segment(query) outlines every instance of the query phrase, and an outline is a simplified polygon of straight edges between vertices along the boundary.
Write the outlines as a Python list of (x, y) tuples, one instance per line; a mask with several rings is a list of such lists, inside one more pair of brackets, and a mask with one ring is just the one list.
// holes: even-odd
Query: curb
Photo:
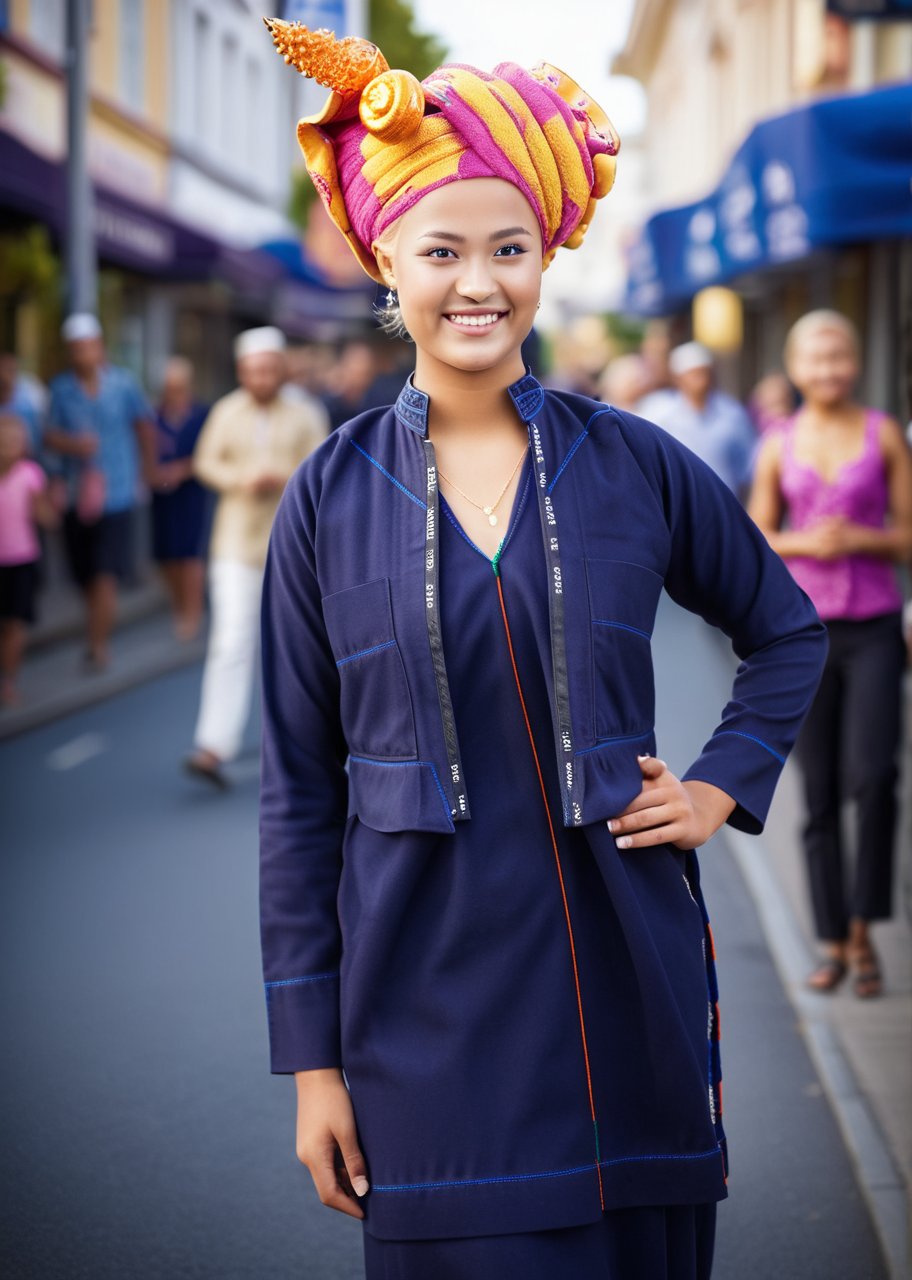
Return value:
[(144, 659), (142, 665), (106, 673), (77, 682), (65, 691), (44, 702), (5, 712), (0, 720), (0, 741), (10, 739), (112, 698), (159, 677), (201, 661), (205, 656), (207, 641), (203, 638), (183, 645), (169, 645), (162, 649), (160, 656)]
[(882, 1249), (890, 1280), (908, 1280), (912, 1277), (908, 1249), (910, 1223), (908, 1188), (840, 1043), (821, 1013), (813, 995), (803, 991), (803, 981), (815, 960), (771, 868), (761, 837), (748, 836), (726, 825), (720, 834), (740, 869), (757, 910), (770, 952), (788, 997), (798, 1017), (800, 1029), (854, 1165), (856, 1177), (870, 1213)]

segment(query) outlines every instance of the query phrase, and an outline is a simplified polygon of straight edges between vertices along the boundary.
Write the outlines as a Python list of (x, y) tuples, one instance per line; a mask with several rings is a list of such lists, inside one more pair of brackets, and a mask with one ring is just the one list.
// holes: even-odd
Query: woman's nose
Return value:
[(490, 297), (496, 290), (497, 286), (486, 259), (466, 258), (464, 270), (460, 274), (456, 287), (460, 295), (474, 301), (482, 301)]

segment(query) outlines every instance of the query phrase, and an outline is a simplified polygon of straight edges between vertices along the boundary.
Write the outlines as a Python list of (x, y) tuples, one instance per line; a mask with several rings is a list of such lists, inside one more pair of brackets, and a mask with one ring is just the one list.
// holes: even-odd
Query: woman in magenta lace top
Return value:
[[(868, 932), (871, 921), (890, 917), (902, 674), (905, 654), (901, 628), (902, 599), (894, 566), (912, 557), (912, 459), (898, 424), (884, 413), (858, 405), (852, 398), (859, 370), (858, 340), (853, 326), (836, 311), (814, 311), (797, 321), (787, 337), (785, 357), (789, 375), (803, 396), (803, 406), (762, 444), (749, 511), (816, 607), (829, 632), (829, 655), (814, 704), (796, 744), (796, 757), (803, 772), (807, 818), (803, 834), (814, 920), (825, 955), (807, 981), (812, 990), (833, 991), (852, 967), (855, 993), (865, 999), (882, 991), (880, 966)], [(841, 829), (842, 801), (856, 801), (855, 863), (850, 884), (845, 876)]]

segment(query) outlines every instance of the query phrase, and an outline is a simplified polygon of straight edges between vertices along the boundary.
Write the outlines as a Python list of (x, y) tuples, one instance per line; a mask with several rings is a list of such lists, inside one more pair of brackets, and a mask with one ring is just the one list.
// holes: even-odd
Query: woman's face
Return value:
[(791, 353), (789, 361), (789, 375), (806, 400), (825, 406), (836, 405), (851, 398), (859, 371), (854, 345), (847, 334), (836, 328), (822, 328), (811, 331), (801, 338)]
[(500, 369), (514, 376), (520, 345), (531, 330), (540, 296), (542, 272), (542, 243), (538, 220), (524, 196), (507, 181), (486, 178), (456, 181), (430, 193), (399, 219), (386, 249), (382, 240), (375, 248), (381, 270), (398, 293), (403, 322), (422, 356), (467, 373)]

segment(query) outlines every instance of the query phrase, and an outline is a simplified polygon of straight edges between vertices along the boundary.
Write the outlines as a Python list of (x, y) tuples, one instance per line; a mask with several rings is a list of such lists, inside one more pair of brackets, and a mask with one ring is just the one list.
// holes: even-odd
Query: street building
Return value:
[(864, 336), (862, 398), (904, 417), (908, 414), (908, 359), (912, 289), (909, 111), (912, 106), (912, 27), (908, 5), (882, 0), (860, 6), (847, 0), (637, 0), (625, 44), (612, 70), (637, 78), (645, 88), (648, 104), (643, 173), (650, 215), (629, 246), (625, 308), (633, 314), (692, 319), (697, 336), (721, 353), (739, 351), (737, 363), (727, 373), (743, 394), (764, 374), (780, 366), (784, 334), (798, 316), (814, 307), (835, 307), (852, 319)]
[[(367, 315), (371, 293), (328, 285), (300, 248), (300, 233), (288, 216), (294, 170), (302, 167), (293, 129), (296, 119), (316, 107), (321, 91), (301, 77), (270, 75), (275, 54), (260, 19), (262, 6), (244, 0), (93, 0), (89, 46), (88, 164), (94, 190), (94, 228), (100, 267), (99, 306), (114, 358), (130, 367), (149, 386), (157, 385), (167, 356), (177, 350), (195, 362), (201, 394), (210, 398), (231, 383), (231, 340), (240, 329), (269, 321), (302, 338), (327, 317), (339, 327)], [(16, 350), (26, 366), (46, 376), (60, 366), (55, 338), (60, 314), (58, 254), (66, 236), (66, 0), (8, 0), (0, 9), (0, 343)], [(303, 21), (335, 23), (338, 30), (354, 30), (362, 21), (363, 0), (291, 5)], [(283, 247), (284, 260), (262, 246)]]

